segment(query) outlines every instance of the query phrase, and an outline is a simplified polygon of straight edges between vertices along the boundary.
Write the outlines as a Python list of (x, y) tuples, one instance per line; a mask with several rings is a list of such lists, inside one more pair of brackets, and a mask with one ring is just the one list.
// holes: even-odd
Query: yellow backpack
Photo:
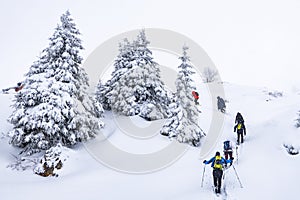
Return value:
[(237, 127), (237, 131), (238, 130), (242, 129), (242, 124), (240, 122)]
[(222, 169), (223, 167), (222, 162), (221, 164), (222, 158), (221, 156), (216, 156), (215, 159), (214, 163), (214, 167), (212, 168), (218, 169)]

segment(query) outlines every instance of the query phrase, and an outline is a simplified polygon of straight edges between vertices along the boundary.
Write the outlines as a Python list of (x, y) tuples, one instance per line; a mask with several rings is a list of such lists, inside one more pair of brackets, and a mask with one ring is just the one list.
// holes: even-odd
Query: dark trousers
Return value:
[(244, 142), (244, 137), (243, 139), (244, 134), (242, 133), (237, 133), (237, 138), (238, 136), (237, 141), (238, 145), (239, 144)]
[(213, 169), (213, 178), (215, 190), (216, 193), (220, 193), (221, 189), (222, 180), (223, 172), (221, 169)]
[(229, 157), (232, 161), (233, 156), (233, 152), (231, 151), (224, 151), (225, 158), (227, 161)]

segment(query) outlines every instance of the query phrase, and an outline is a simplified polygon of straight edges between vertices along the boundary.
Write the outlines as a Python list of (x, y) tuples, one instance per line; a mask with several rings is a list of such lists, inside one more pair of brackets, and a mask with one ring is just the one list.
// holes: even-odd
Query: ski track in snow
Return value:
[[(238, 152), (239, 159), (234, 164), (244, 188), (240, 188), (238, 180), (232, 167), (227, 170), (223, 182), (226, 192), (218, 197), (212, 192), (212, 171), (210, 164), (206, 166), (203, 189), (201, 186), (203, 168), (202, 160), (199, 160), (199, 148), (190, 148), (186, 154), (174, 164), (163, 170), (154, 173), (139, 175), (134, 175), (117, 172), (104, 166), (92, 158), (83, 147), (79, 145), (73, 150), (69, 152), (69, 157), (58, 178), (45, 178), (36, 176), (29, 170), (22, 172), (5, 168), (9, 163), (13, 162), (13, 157), (9, 154), (17, 154), (19, 150), (10, 146), (5, 138), (0, 140), (0, 199), (7, 200), (29, 199), (33, 200), (42, 198), (46, 200), (59, 199), (71, 199), (75, 200), (90, 199), (108, 199), (112, 200), (123, 199), (137, 200), (141, 199), (158, 200), (162, 199), (181, 200), (218, 199), (237, 200), (270, 199), (274, 200), (291, 199), (298, 197), (298, 183), (300, 175), (300, 163), (299, 156), (289, 156), (283, 147), (284, 142), (299, 146), (299, 130), (294, 128), (294, 120), (299, 107), (300, 96), (296, 94), (285, 94), (280, 98), (272, 98), (270, 102), (265, 100), (271, 98), (263, 92), (263, 88), (241, 86), (228, 83), (224, 83), (226, 93), (227, 107), (223, 132), (217, 146), (211, 154), (211, 158), (217, 150), (222, 152), (222, 143), (225, 139), (236, 140), (236, 133), (233, 133), (234, 119), (237, 111), (241, 112), (244, 118), (247, 131), (244, 144), (239, 147)], [(158, 136), (144, 144), (139, 146), (132, 138), (124, 140), (125, 136), (106, 119), (107, 126), (104, 132), (110, 134), (107, 139), (119, 143), (123, 147), (136, 152), (141, 146), (152, 151), (169, 142), (166, 138)], [(199, 83), (201, 114), (200, 126), (207, 132), (210, 125), (212, 112), (209, 93), (204, 91), (206, 86)], [(8, 132), (12, 127), (5, 121), (11, 112), (10, 106), (13, 95), (0, 95), (1, 112), (0, 116), (1, 132)], [(121, 143), (126, 140), (126, 144)]]

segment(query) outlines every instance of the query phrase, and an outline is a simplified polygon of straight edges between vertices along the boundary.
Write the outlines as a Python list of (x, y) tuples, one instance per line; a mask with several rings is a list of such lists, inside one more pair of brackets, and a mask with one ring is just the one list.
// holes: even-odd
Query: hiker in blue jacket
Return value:
[(221, 158), (220, 152), (216, 152), (216, 155), (213, 157), (208, 161), (204, 160), (203, 162), (204, 164), (208, 164), (212, 163), (211, 166), (213, 169), (213, 179), (215, 190), (216, 193), (220, 193), (221, 189), (221, 182), (223, 174), (223, 170), (224, 166), (227, 167), (227, 163), (232, 163), (232, 160), (227, 160), (222, 157)]

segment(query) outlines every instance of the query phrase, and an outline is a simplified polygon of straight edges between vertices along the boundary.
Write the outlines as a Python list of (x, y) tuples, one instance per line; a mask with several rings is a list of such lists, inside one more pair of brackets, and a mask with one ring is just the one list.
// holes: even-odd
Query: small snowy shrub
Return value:
[(300, 111), (298, 111), (298, 118), (294, 121), (296, 121), (295, 127), (298, 128), (300, 127)]
[(275, 98), (282, 97), (283, 96), (283, 92), (275, 91), (270, 91), (272, 92), (268, 92), (268, 95)]
[(203, 79), (204, 83), (210, 83), (218, 80), (218, 72), (215, 70), (208, 67), (206, 67), (203, 72)]
[(57, 171), (58, 170), (59, 170), (63, 167), (63, 163), (66, 161), (66, 157), (63, 153), (63, 148), (61, 144), (57, 144), (55, 147), (51, 147), (50, 149), (46, 151), (44, 156), (41, 159), (39, 164), (35, 167), (34, 172), (39, 175), (42, 176), (46, 177), (49, 176), (58, 176)]
[(280, 92), (275, 90), (273, 91), (263, 91), (267, 96), (268, 94), (268, 99), (265, 101), (270, 101), (275, 98), (278, 98), (283, 97), (283, 92)]
[(299, 154), (299, 149), (297, 149), (293, 146), (291, 145), (286, 144), (282, 145), (284, 146), (287, 152), (291, 155), (295, 155)]

